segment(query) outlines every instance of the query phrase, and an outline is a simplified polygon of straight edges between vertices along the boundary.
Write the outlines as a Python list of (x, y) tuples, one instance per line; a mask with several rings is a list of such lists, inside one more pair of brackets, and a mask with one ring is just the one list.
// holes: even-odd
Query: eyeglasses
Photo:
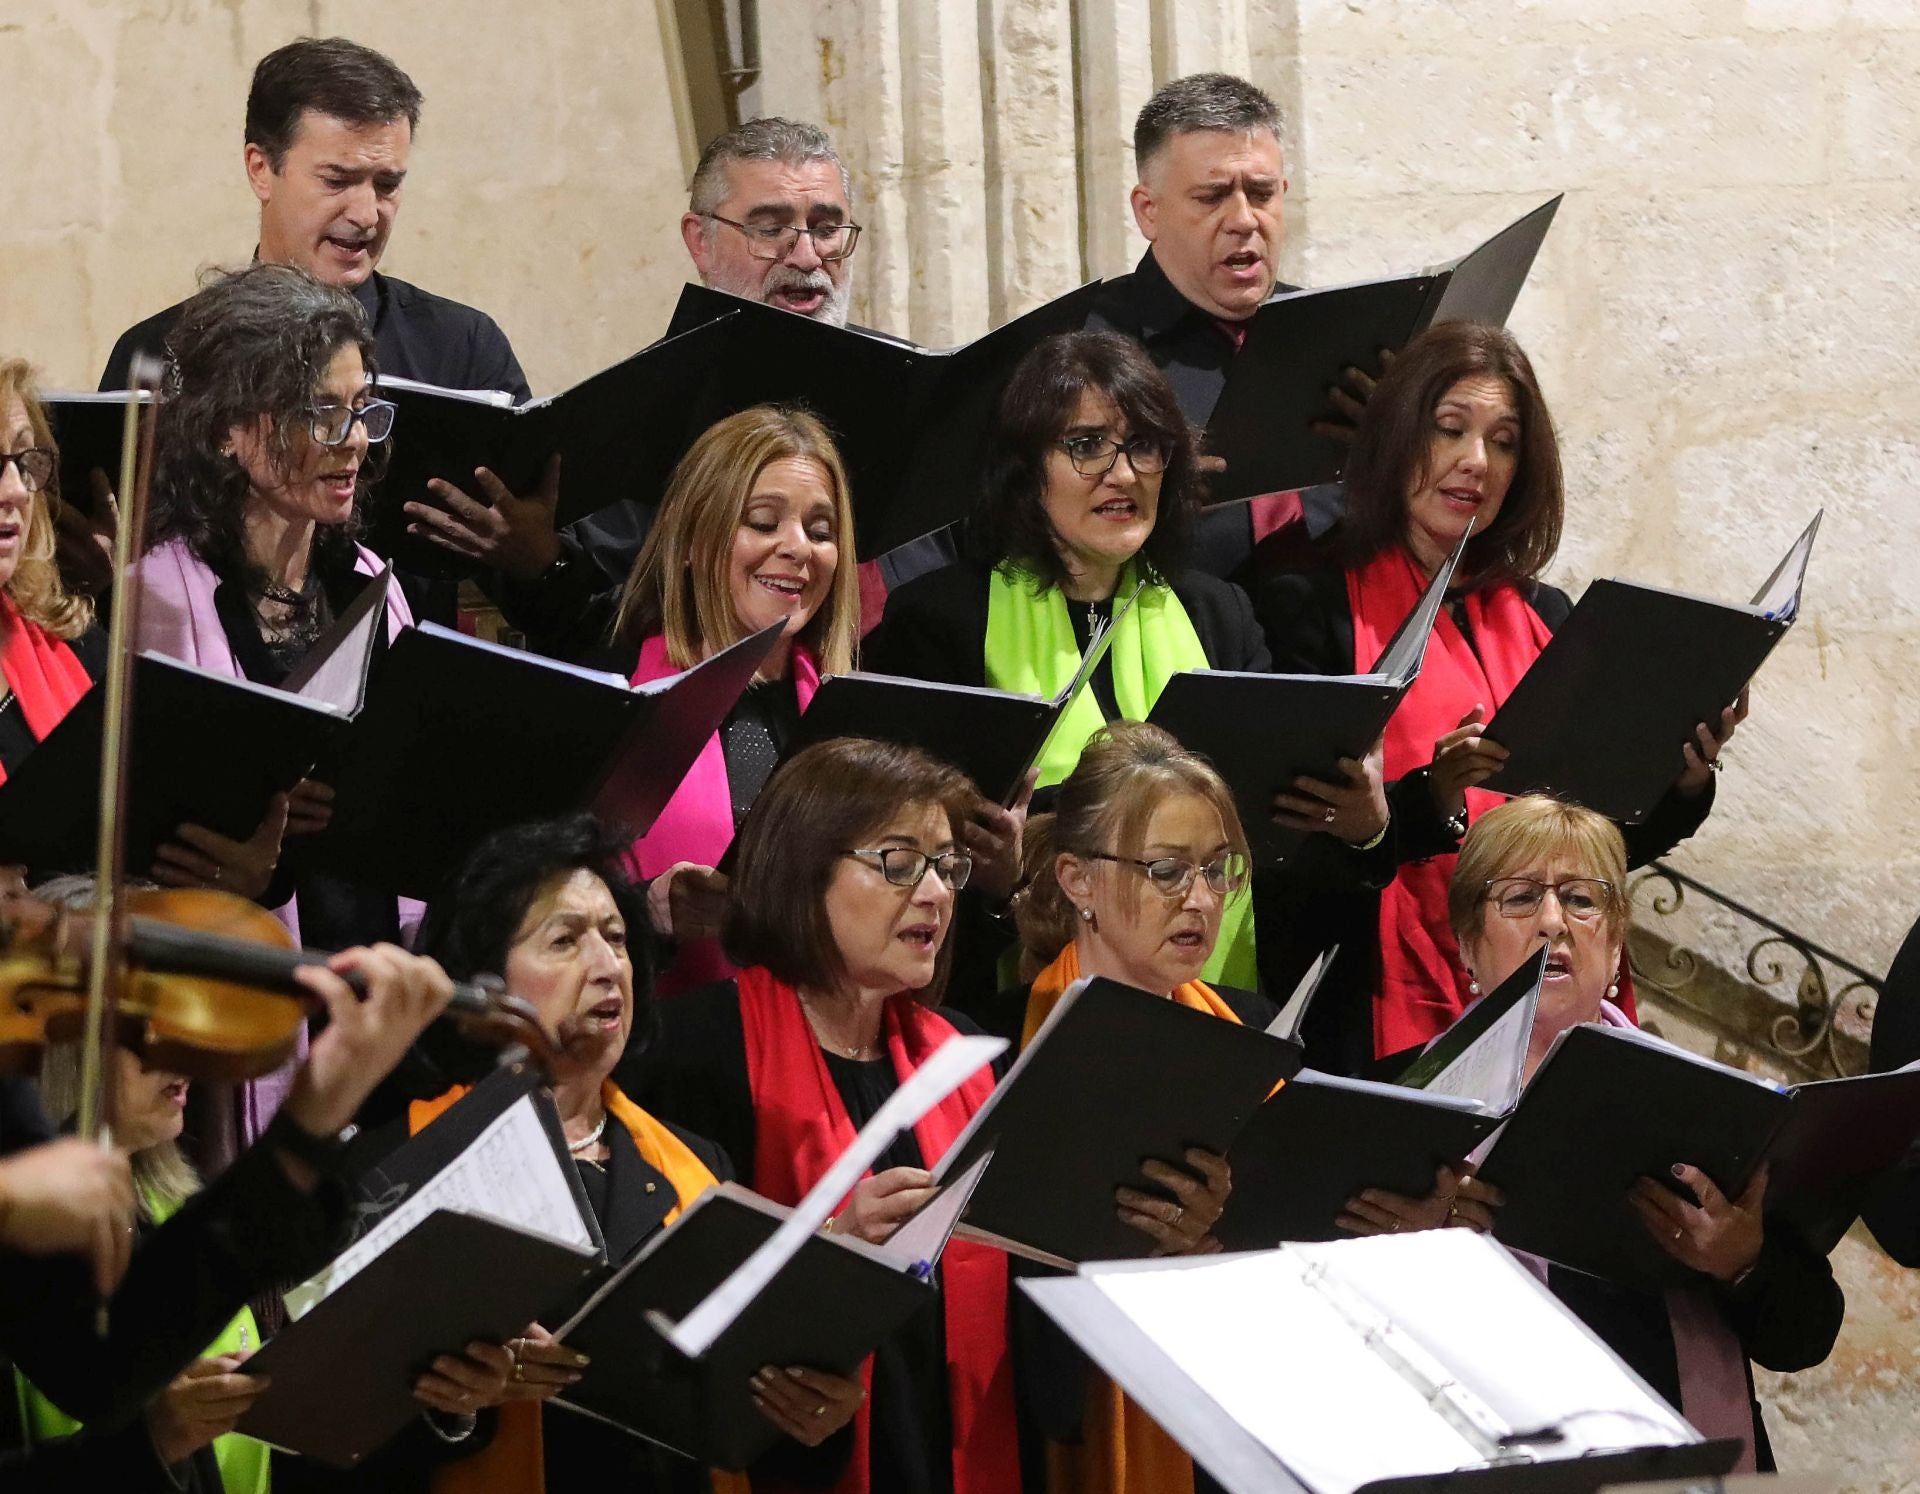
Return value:
[(1551, 885), (1527, 877), (1493, 878), (1486, 883), (1487, 897), (1501, 916), (1516, 919), (1531, 917), (1539, 910), (1547, 894), (1553, 893), (1565, 917), (1580, 922), (1591, 922), (1601, 917), (1613, 904), (1613, 887), (1609, 881), (1593, 878), (1572, 878)]
[(359, 409), (337, 404), (318, 404), (308, 407), (311, 437), (317, 444), (327, 447), (338, 447), (349, 438), (353, 425), (358, 422), (364, 425), (369, 442), (375, 444), (385, 441), (391, 434), (397, 414), (397, 407), (392, 401), (370, 400)]
[(16, 453), (0, 453), (0, 476), (3, 476), (7, 465), (11, 463), (18, 473), (21, 484), (29, 493), (40, 492), (50, 480), (56, 466), (55, 452), (42, 448), (30, 448)]
[(715, 213), (701, 215), (735, 229), (746, 235), (750, 254), (757, 259), (779, 261), (789, 257), (803, 232), (811, 239), (816, 254), (822, 261), (831, 262), (847, 259), (853, 254), (862, 230), (861, 225), (849, 222), (806, 226), (743, 223)]
[(1085, 434), (1062, 439), (1057, 444), (1066, 451), (1076, 472), (1083, 476), (1095, 477), (1104, 476), (1115, 466), (1121, 453), (1125, 452), (1134, 473), (1150, 475), (1164, 471), (1167, 460), (1166, 444), (1158, 438), (1144, 435), (1132, 437), (1124, 443), (1116, 443), (1101, 435)]
[(1236, 852), (1229, 852), (1202, 866), (1181, 858), (1161, 858), (1148, 860), (1094, 852), (1090, 858), (1140, 867), (1155, 890), (1170, 898), (1185, 896), (1197, 877), (1203, 877), (1211, 890), (1222, 897), (1245, 886), (1248, 871), (1246, 857)]
[(930, 865), (944, 885), (956, 891), (964, 888), (971, 874), (973, 859), (969, 852), (949, 851), (933, 856), (912, 848), (895, 846), (882, 848), (844, 848), (842, 854), (859, 859), (874, 858), (886, 881), (892, 885), (909, 888), (918, 886)]

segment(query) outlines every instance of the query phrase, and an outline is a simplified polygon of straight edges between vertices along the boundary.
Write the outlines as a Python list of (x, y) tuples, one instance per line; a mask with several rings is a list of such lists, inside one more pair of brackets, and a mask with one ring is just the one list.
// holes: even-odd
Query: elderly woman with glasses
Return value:
[[(1201, 496), (1194, 439), (1168, 381), (1135, 342), (1111, 333), (1077, 332), (1044, 341), (1020, 363), (1004, 392), (986, 450), (981, 492), (968, 529), (969, 557), (896, 590), (864, 653), (866, 668), (925, 679), (1051, 696), (1072, 680), (1094, 629), (1138, 593), (1106, 656), (1044, 745), (1038, 780), (1043, 789), (1068, 777), (1091, 735), (1107, 720), (1145, 720), (1170, 676), (1188, 670), (1266, 671), (1271, 660), (1247, 596), (1238, 587), (1186, 566), (1187, 541)], [(1300, 783), (1278, 817), (1293, 828), (1327, 833), (1356, 846), (1379, 845), (1387, 823), (1378, 769), (1355, 762), (1351, 778), (1339, 784)], [(1250, 915), (1243, 903), (1233, 909), (1208, 974), (1248, 988), (1255, 984)]]
[[(134, 569), (142, 591), (138, 645), (235, 679), (278, 687), (383, 565), (354, 539), (376, 447), (392, 433), (394, 407), (373, 395), (373, 338), (354, 298), (291, 267), (258, 263), (238, 272), (213, 275), (184, 306), (170, 338), (170, 391), (159, 412), (149, 550)], [(265, 902), (308, 945), (327, 949), (377, 941), (396, 942), (415, 909), (332, 878), (279, 867), (282, 841), (325, 827), (331, 791), (304, 782), (276, 801), (253, 838), (240, 844), (201, 831), (165, 852), (152, 875), (168, 885), (220, 887)], [(273, 1076), (242, 1087), (237, 1114), (213, 1125), (204, 1162), (217, 1163), (265, 1124), (285, 1085)], [(413, 620), (397, 585), (387, 594), (380, 648)]]
[[(652, 1114), (718, 1142), (756, 1192), (783, 1204), (797, 1203), (905, 1079), (954, 1034), (977, 1031), (965, 1018), (936, 1005), (944, 984), (955, 898), (973, 869), (958, 837), (976, 794), (965, 777), (909, 748), (845, 737), (804, 748), (775, 773), (743, 823), (722, 942), (739, 975), (660, 1005), (657, 1034), (623, 1084)], [(943, 1488), (1017, 1491), (1022, 1484), (1008, 1337), (1009, 1290), (1005, 1255), (956, 1240), (941, 1257), (940, 1295), (879, 1349), (864, 1372), (872, 1395), (850, 1430), (822, 1447), (842, 1460), (833, 1488), (881, 1491)], [(994, 1074), (983, 1069), (894, 1142), (840, 1206), (828, 1228), (878, 1244), (932, 1196), (932, 1169), (991, 1092)]]
[[(1703, 1171), (1676, 1156), (1670, 1170), (1678, 1189), (1643, 1177), (1623, 1200), (1664, 1252), (1698, 1273), (1699, 1286), (1657, 1297), (1533, 1260), (1552, 1290), (1646, 1380), (1705, 1432), (1744, 1438), (1760, 1469), (1773, 1465), (1747, 1361), (1784, 1372), (1820, 1363), (1833, 1348), (1845, 1303), (1826, 1260), (1789, 1225), (1762, 1217), (1767, 1175), (1762, 1168), (1739, 1198), (1727, 1198)], [(1471, 993), (1490, 992), (1545, 944), (1549, 957), (1524, 1072), (1529, 1080), (1561, 1032), (1579, 1024), (1633, 1025), (1614, 1003), (1629, 917), (1625, 886), (1627, 854), (1619, 827), (1591, 810), (1541, 796), (1525, 796), (1488, 809), (1465, 835), (1449, 890), (1448, 911)], [(1497, 1233), (1501, 1197), (1461, 1165), (1440, 1170), (1433, 1193), (1418, 1201), (1371, 1188), (1350, 1201), (1341, 1224), (1359, 1235), (1452, 1225)], [(1714, 1408), (1729, 1406), (1733, 1418), (1714, 1421)]]

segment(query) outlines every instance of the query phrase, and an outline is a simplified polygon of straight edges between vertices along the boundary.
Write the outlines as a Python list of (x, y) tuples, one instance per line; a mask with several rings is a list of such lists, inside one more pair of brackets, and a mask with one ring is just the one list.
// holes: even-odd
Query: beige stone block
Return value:
[[(1915, 161), (1920, 158), (1920, 102), (1913, 83), (1920, 72), (1920, 29), (1900, 36), (1880, 35), (1852, 44), (1839, 67), (1841, 168), (1850, 176), (1889, 181), (1910, 180)], [(1909, 11), (1920, 15), (1920, 6), (1911, 6)]]
[(1062, 143), (1074, 140), (1075, 127), (1071, 0), (989, 0), (980, 12), (986, 27), (982, 57), (987, 221), (984, 236), (989, 276), (988, 325), (997, 325), (1081, 282), (1080, 236), (1068, 232), (1079, 209), (1077, 179)]
[(1314, 50), (1349, 55), (1396, 49), (1456, 49), (1464, 62), (1503, 52), (1520, 42), (1544, 40), (1567, 41), (1619, 37), (1650, 45), (1670, 40), (1725, 35), (1737, 25), (1737, 0), (1516, 0), (1311, 0), (1297, 0), (1300, 32)]
[(1156, 7), (1154, 44), (1156, 85), (1198, 72), (1218, 71), (1244, 77), (1249, 70), (1250, 54), (1245, 0), (1182, 0)]
[(1085, 271), (1090, 276), (1113, 277), (1130, 271), (1146, 245), (1134, 224), (1128, 196), (1137, 179), (1132, 148), (1133, 121), (1154, 90), (1152, 47), (1152, 8), (1150, 0), (1076, 0), (1076, 49), (1079, 60), (1079, 127), (1080, 203)]
[(100, 230), (110, 210), (110, 141), (92, 124), (111, 85), (111, 68), (86, 34), (50, 13), (14, 23), (0, 47), (0, 96), (7, 101), (6, 178), (12, 200), (4, 233), (7, 239)]
[(1473, 62), (1440, 52), (1403, 50), (1357, 58), (1329, 57), (1302, 68), (1305, 149), (1316, 170), (1352, 191), (1376, 194), (1498, 190), (1554, 190), (1561, 186), (1617, 184), (1637, 195), (1675, 170), (1698, 182), (1802, 184), (1820, 179), (1825, 137), (1821, 59), (1796, 45), (1757, 46), (1747, 41), (1707, 40), (1650, 49), (1618, 40), (1567, 46), (1522, 42)]
[(1741, 22), (1759, 31), (1814, 32), (1829, 30), (1843, 22), (1848, 12), (1847, 0), (1743, 0)]

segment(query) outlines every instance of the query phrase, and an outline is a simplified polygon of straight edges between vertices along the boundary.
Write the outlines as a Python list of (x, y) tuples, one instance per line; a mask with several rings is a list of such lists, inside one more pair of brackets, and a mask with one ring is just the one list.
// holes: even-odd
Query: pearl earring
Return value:
[(1095, 914), (1092, 906), (1081, 906), (1076, 910), (1079, 917), (1091, 930), (1095, 925)]
[(1606, 1001), (1611, 1002), (1616, 1001), (1618, 994), (1618, 981), (1610, 983), (1606, 993)]
[(1470, 976), (1468, 983), (1468, 989), (1470, 994), (1474, 996), (1481, 994), (1477, 979)]

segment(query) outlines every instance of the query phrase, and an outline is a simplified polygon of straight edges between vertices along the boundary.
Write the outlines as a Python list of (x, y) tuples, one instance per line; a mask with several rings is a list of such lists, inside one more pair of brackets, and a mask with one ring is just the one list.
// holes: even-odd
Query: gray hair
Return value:
[(727, 167), (735, 161), (775, 161), (796, 166), (822, 161), (831, 162), (838, 170), (843, 191), (851, 202), (851, 177), (825, 130), (811, 123), (778, 117), (768, 117), (750, 120), (717, 136), (704, 147), (691, 182), (689, 210), (700, 215), (714, 211), (728, 194)]
[(1201, 73), (1170, 81), (1155, 92), (1137, 116), (1134, 132), (1134, 149), (1137, 171), (1144, 177), (1148, 162), (1176, 135), (1199, 131), (1243, 132), (1263, 128), (1280, 137), (1280, 113), (1268, 94), (1246, 80), (1224, 73)]

